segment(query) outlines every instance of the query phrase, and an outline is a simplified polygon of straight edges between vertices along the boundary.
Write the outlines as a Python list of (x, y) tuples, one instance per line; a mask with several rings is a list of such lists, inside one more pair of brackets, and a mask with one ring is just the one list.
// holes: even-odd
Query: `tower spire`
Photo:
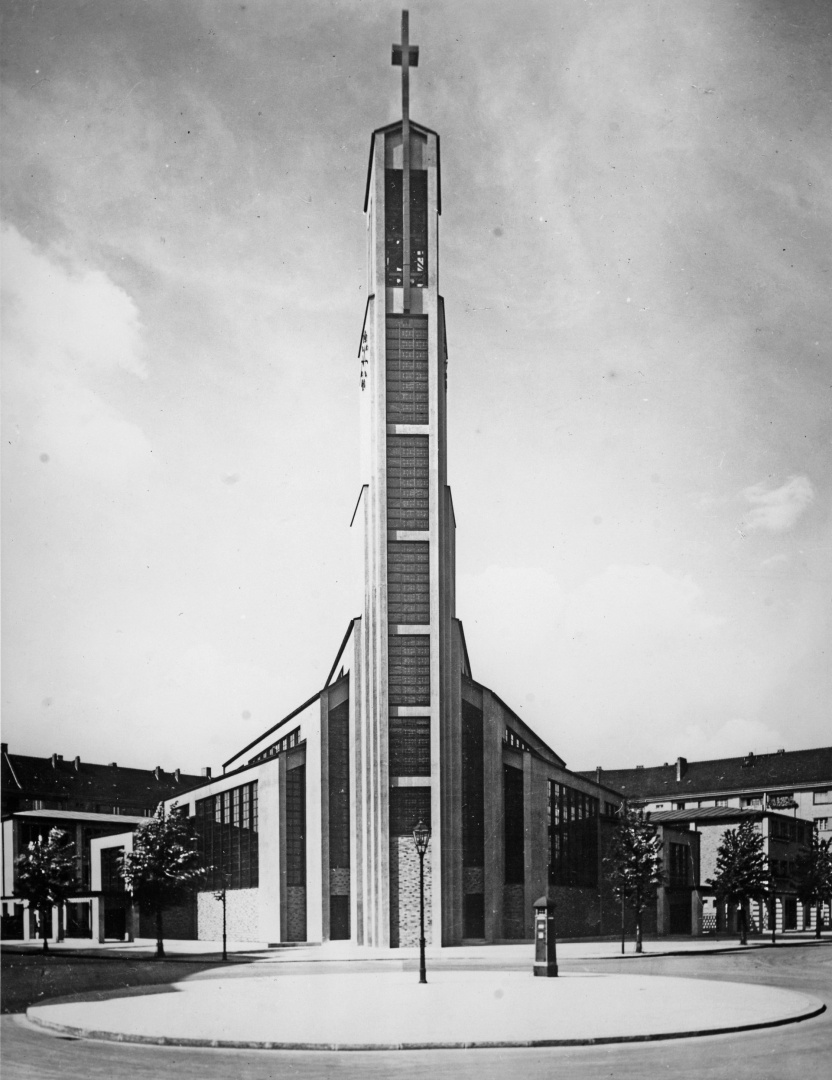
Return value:
[(418, 66), (419, 52), (418, 46), (411, 46), (409, 39), (409, 11), (402, 10), (401, 45), (393, 44), (392, 65), (402, 67), (402, 145), (403, 165), (402, 188), (402, 219), (403, 227), (402, 248), (403, 264), (402, 269), (403, 309), (406, 313), (410, 310), (410, 295), (411, 283), (410, 266), (411, 258), (410, 211), (410, 129), (409, 106), (409, 68)]

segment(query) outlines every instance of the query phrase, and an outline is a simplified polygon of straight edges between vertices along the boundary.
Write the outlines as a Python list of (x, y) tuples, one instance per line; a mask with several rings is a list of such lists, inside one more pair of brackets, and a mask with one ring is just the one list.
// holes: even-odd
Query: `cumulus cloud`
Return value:
[(806, 476), (796, 475), (790, 477), (782, 486), (774, 488), (768, 487), (764, 482), (748, 487), (741, 492), (742, 496), (751, 507), (743, 519), (743, 526), (747, 531), (762, 530), (773, 532), (785, 532), (794, 526), (798, 519), (813, 502), (815, 494), (812, 484)]
[(5, 227), (0, 235), (4, 270), (2, 292), (5, 421), (12, 443), (70, 470), (104, 479), (117, 477), (140, 461), (149, 461), (150, 447), (143, 430), (108, 398), (120, 378), (147, 379), (142, 330), (138, 310), (132, 298), (99, 270), (78, 267), (38, 250), (13, 227)]

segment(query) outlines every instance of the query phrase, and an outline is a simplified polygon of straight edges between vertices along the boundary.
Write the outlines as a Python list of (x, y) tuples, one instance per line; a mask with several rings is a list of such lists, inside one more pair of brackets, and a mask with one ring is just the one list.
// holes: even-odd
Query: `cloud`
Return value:
[(765, 559), (760, 562), (760, 567), (769, 570), (775, 570), (785, 568), (789, 563), (789, 556), (784, 553), (779, 553)]
[(780, 732), (759, 721), (740, 718), (733, 718), (724, 723), (692, 724), (685, 728), (679, 753), (691, 760), (705, 760), (721, 757), (741, 756), (751, 751), (757, 753), (770, 753), (786, 744)]
[(100, 271), (67, 266), (41, 253), (13, 227), (3, 227), (1, 238), (4, 268), (4, 312), (17, 342), (27, 346), (30, 359), (53, 368), (98, 371), (121, 369), (140, 378), (146, 378), (147, 370), (142, 355), (141, 327), (137, 308), (130, 296)]
[(567, 608), (566, 629), (574, 639), (589, 637), (595, 640), (611, 637), (631, 644), (635, 635), (641, 638), (660, 636), (667, 640), (704, 632), (720, 624), (721, 620), (709, 615), (701, 609), (702, 589), (689, 578), (674, 576), (657, 565), (613, 565), (588, 581), (571, 595)]
[(812, 484), (807, 476), (792, 476), (779, 488), (767, 488), (764, 482), (748, 487), (741, 492), (742, 497), (753, 507), (743, 519), (743, 526), (746, 531), (763, 530), (774, 532), (785, 532), (794, 526), (798, 519), (814, 500), (815, 494)]
[(4, 267), (2, 291), (5, 423), (10, 443), (29, 460), (38, 455), (42, 461), (102, 480), (117, 480), (124, 472), (150, 460), (150, 445), (141, 427), (112, 402), (124, 378), (144, 381), (147, 377), (142, 330), (137, 307), (131, 297), (99, 270), (81, 268), (38, 250), (13, 227), (5, 227), (0, 235)]

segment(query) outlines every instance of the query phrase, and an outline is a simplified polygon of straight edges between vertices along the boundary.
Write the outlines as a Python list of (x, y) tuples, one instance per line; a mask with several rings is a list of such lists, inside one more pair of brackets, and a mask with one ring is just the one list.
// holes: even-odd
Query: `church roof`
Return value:
[[(364, 212), (367, 212), (369, 197), (370, 179), (372, 168), (375, 139), (377, 135), (394, 131), (402, 127), (402, 121), (398, 120), (392, 123), (376, 129), (372, 132), (364, 202)], [(441, 215), (441, 181), (440, 158), (440, 137), (437, 132), (410, 119), (410, 127), (425, 134), (430, 134), (436, 136), (437, 152), (437, 210)]]
[(712, 794), (723, 794), (779, 788), (832, 787), (832, 746), (788, 752), (784, 751), (767, 754), (749, 754), (745, 756), (701, 761), (688, 761), (682, 757), (678, 762), (644, 768), (582, 771), (580, 775), (593, 779), (599, 778), (629, 798), (644, 800)]

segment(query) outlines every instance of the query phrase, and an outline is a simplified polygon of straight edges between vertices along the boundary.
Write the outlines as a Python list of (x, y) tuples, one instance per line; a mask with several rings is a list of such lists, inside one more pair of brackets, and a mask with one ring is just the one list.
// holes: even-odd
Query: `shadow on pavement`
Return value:
[[(0, 988), (0, 1003), (3, 1013), (20, 1013), (30, 1006), (52, 999), (145, 987), (158, 986), (158, 992), (164, 992), (167, 985), (202, 972), (229, 966), (216, 959), (186, 959), (181, 957), (159, 960), (141, 957), (92, 956), (14, 952), (4, 949), (0, 958), (2, 981)], [(234, 959), (233, 964), (248, 963), (246, 960)]]

